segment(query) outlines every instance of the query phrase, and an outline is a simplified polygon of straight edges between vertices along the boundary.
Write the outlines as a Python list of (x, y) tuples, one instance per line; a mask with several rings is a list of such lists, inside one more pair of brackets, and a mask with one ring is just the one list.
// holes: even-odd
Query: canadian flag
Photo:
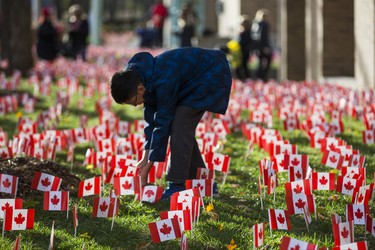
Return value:
[[(110, 134), (110, 132), (108, 126), (105, 124), (101, 124), (97, 126), (92, 130), (94, 136), (93, 136), (95, 140), (99, 142), (105, 139), (109, 138)], [(101, 149), (100, 151), (102, 151)]]
[(331, 249), (334, 250), (368, 250), (367, 241), (363, 241), (361, 242), (356, 242), (347, 244), (343, 244), (338, 246), (335, 246)]
[(341, 175), (345, 177), (352, 178), (356, 179), (365, 177), (366, 175), (366, 168), (350, 167), (342, 167), (341, 171)]
[(36, 190), (43, 191), (57, 191), (60, 187), (60, 186), (62, 179), (58, 177), (56, 177), (52, 175), (40, 172), (35, 172), (33, 180), (31, 186), (31, 188)]
[(308, 133), (310, 140), (310, 146), (313, 148), (320, 149), (322, 146), (322, 140), (327, 137), (326, 132), (322, 131), (318, 131), (313, 133), (309, 132)]
[(334, 135), (343, 133), (344, 131), (344, 125), (342, 121), (340, 120), (334, 120), (336, 121), (332, 121), (329, 125), (329, 130), (330, 134)]
[(365, 161), (365, 157), (364, 155), (356, 154), (352, 154), (351, 156), (350, 154), (349, 162), (348, 166), (351, 167), (359, 167), (363, 168), (364, 166)]
[(268, 211), (270, 227), (271, 230), (276, 229), (287, 230), (291, 230), (291, 226), (290, 222), (289, 213), (287, 210), (275, 209), (268, 209)]
[(108, 139), (103, 139), (98, 141), (98, 151), (107, 152), (111, 154), (115, 153), (116, 149), (115, 143), (116, 145), (116, 143), (114, 138), (106, 138)]
[(205, 155), (206, 162), (208, 162), (208, 167), (213, 170), (224, 172), (228, 172), (230, 162), (230, 158), (229, 156), (214, 152), (210, 152)]
[(227, 122), (223, 120), (218, 118), (214, 118), (212, 122), (212, 131), (220, 137), (218, 138), (224, 139), (226, 135), (230, 133), (230, 130)]
[(361, 204), (368, 205), (373, 193), (373, 185), (368, 185), (366, 186), (362, 186), (358, 188), (360, 189), (355, 189), (353, 193), (352, 199), (352, 203), (355, 204)]
[(368, 205), (358, 204), (347, 204), (346, 207), (346, 220), (349, 221), (353, 221), (354, 225), (365, 225), (366, 221), (366, 215), (370, 214), (369, 213), (369, 207)]
[(96, 177), (95, 177), (81, 181), (79, 185), (78, 194), (78, 198), (80, 198), (86, 196), (95, 195), (100, 193), (101, 183), (101, 178), (102, 177), (98, 176)]
[(94, 197), (94, 201), (93, 208), (92, 217), (97, 218), (95, 217), (105, 218), (109, 218), (114, 216), (118, 214), (120, 203), (118, 199), (117, 198), (101, 197)]
[(336, 191), (346, 195), (348, 195), (352, 196), (354, 192), (355, 189), (360, 187), (361, 186), (362, 186), (363, 179), (356, 179), (340, 176), (338, 176), (336, 186)]
[(201, 196), (204, 197), (210, 196), (212, 195), (213, 187), (213, 180), (211, 179), (194, 179), (190, 180), (186, 180), (186, 189), (199, 188), (201, 192)]
[(163, 242), (168, 240), (172, 240), (181, 237), (181, 231), (179, 222), (177, 218), (169, 218), (171, 219), (166, 219), (157, 221), (155, 222), (149, 223), (149, 227), (152, 239), (153, 242), (156, 243)]
[(285, 250), (296, 250), (300, 249), (307, 250), (316, 250), (318, 249), (317, 245), (303, 241), (288, 237), (289, 236), (283, 236), (281, 242), (280, 249)]
[[(160, 200), (162, 196), (163, 190), (163, 188), (155, 185), (149, 185), (142, 188), (142, 199), (141, 201), (149, 202), (150, 203), (154, 203)], [(139, 199), (139, 195), (137, 198)]]
[(16, 230), (20, 230), (33, 229), (34, 223), (34, 218), (35, 210), (33, 209), (8, 209), (5, 211), (5, 215), (3, 223), (3, 229), (6, 231)]
[(366, 217), (366, 229), (369, 233), (375, 237), (375, 219), (374, 219), (368, 214)]
[(309, 165), (309, 160), (308, 155), (298, 154), (285, 154), (284, 157), (284, 168), (286, 169), (291, 166), (296, 167), (301, 167), (303, 170), (303, 178), (307, 177), (306, 176), (306, 171)]
[(198, 123), (195, 134), (197, 137), (201, 137), (201, 139), (203, 135), (208, 131), (207, 126), (207, 124), (206, 123), (201, 121), (201, 122)]
[(8, 136), (7, 132), (1, 131), (0, 132), (0, 147), (5, 147), (7, 146)]
[(170, 211), (164, 211), (160, 213), (160, 217), (162, 220), (167, 219), (173, 218), (177, 218), (180, 224), (181, 232), (183, 231), (192, 230), (192, 214), (191, 210), (174, 210)]
[(298, 167), (290, 166), (288, 170), (288, 181), (291, 182), (302, 180), (303, 180), (303, 169), (300, 167)]
[(281, 154), (277, 154), (279, 155), (274, 155), (270, 157), (273, 163), (273, 169), (274, 169), (278, 172), (283, 172), (287, 171), (289, 166), (288, 163), (285, 162), (285, 155)]
[(44, 210), (53, 211), (65, 211), (69, 209), (69, 191), (46, 191), (48, 192), (44, 192)]
[(12, 147), (0, 147), (0, 157), (5, 159), (6, 158), (12, 158), (13, 156), (13, 151)]
[(215, 147), (217, 146), (218, 140), (218, 135), (212, 132), (208, 132), (203, 134), (202, 139), (205, 141), (206, 147), (210, 146)]
[(253, 225), (253, 244), (254, 248), (257, 248), (263, 245), (264, 239), (264, 223), (260, 223)]
[(362, 131), (362, 142), (365, 144), (374, 144), (375, 142), (374, 138), (375, 136), (375, 129), (371, 129), (373, 130), (368, 130)]
[(286, 201), (289, 214), (303, 214), (304, 212), (304, 207), (306, 206), (310, 212), (315, 212), (315, 200), (314, 195), (304, 195), (306, 194), (298, 195), (288, 195), (287, 193), (286, 197)]
[(291, 144), (279, 144), (281, 145), (276, 145), (275, 152), (275, 154), (296, 154), (298, 153), (297, 149), (297, 145)]
[(333, 226), (333, 232), (335, 245), (339, 245), (353, 243), (354, 241), (354, 226), (353, 221), (346, 221), (348, 222), (334, 223)]
[(22, 209), (22, 205), (23, 201), (24, 200), (17, 198), (13, 199), (0, 199), (0, 219), (2, 219), (4, 218), (4, 214), (7, 209)]
[(130, 123), (126, 121), (119, 121), (118, 128), (118, 134), (121, 136), (125, 136), (130, 133)]
[(117, 177), (114, 179), (114, 183), (115, 193), (117, 196), (122, 195), (127, 195), (140, 194), (141, 192), (141, 178), (140, 176), (137, 176), (133, 177)]
[(305, 180), (301, 180), (292, 182), (285, 183), (285, 186), (286, 194), (297, 196), (303, 194), (308, 195), (312, 195), (311, 184), (310, 179), (303, 179)]
[(299, 128), (299, 121), (297, 117), (290, 117), (292, 118), (287, 118), (287, 119), (283, 121), (284, 130), (287, 131), (291, 131), (295, 130)]
[(277, 175), (275, 175), (277, 174), (273, 175), (268, 178), (267, 189), (267, 193), (268, 195), (273, 194), (275, 193), (277, 185)]
[(134, 131), (137, 132), (143, 132), (144, 128), (146, 127), (147, 123), (145, 120), (135, 120), (134, 123)]
[(323, 156), (321, 162), (324, 165), (331, 168), (340, 169), (344, 160), (344, 158), (340, 153), (333, 151), (332, 151), (326, 150), (328, 151), (324, 151)]
[(213, 170), (206, 168), (197, 168), (197, 174), (196, 178), (199, 179), (212, 179), (214, 178), (214, 174)]
[(80, 143), (85, 142), (87, 141), (86, 132), (84, 128), (75, 128), (70, 130), (70, 135), (74, 143)]
[(6, 174), (1, 174), (0, 172), (0, 192), (17, 195), (16, 194), (17, 192), (18, 182), (18, 178), (19, 177)]
[(187, 196), (177, 195), (173, 194), (170, 199), (170, 209), (171, 211), (176, 210), (188, 210), (192, 211), (192, 219), (194, 222), (196, 218), (199, 214), (200, 210), (199, 210), (202, 205), (202, 198), (199, 196)]
[(312, 183), (312, 189), (315, 190), (335, 190), (335, 175), (334, 173), (322, 172), (313, 172), (311, 177)]

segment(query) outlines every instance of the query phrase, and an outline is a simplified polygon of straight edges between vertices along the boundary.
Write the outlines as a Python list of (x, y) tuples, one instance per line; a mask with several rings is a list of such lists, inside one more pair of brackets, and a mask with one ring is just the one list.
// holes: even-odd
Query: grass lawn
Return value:
[[(192, 231), (187, 233), (189, 249), (231, 249), (227, 246), (232, 244), (232, 249), (253, 249), (252, 225), (265, 221), (265, 241), (262, 249), (279, 249), (281, 237), (285, 235), (301, 240), (331, 248), (334, 244), (331, 221), (331, 213), (338, 213), (345, 222), (345, 205), (351, 202), (351, 197), (332, 191), (314, 191), (317, 215), (312, 215), (312, 221), (307, 231), (303, 215), (291, 215), (292, 230), (288, 231), (274, 230), (270, 236), (267, 208), (286, 209), (284, 184), (288, 181), (287, 172), (279, 173), (275, 199), (273, 195), (266, 195), (263, 199), (264, 210), (262, 210), (259, 196), (257, 192), (257, 182), (259, 174), (258, 161), (270, 156), (256, 145), (250, 155), (245, 158), (248, 141), (238, 130), (228, 135), (221, 152), (231, 157), (229, 172), (224, 185), (222, 173), (216, 172), (216, 179), (219, 184), (219, 197), (212, 198), (214, 207), (212, 211), (203, 210), (198, 222)], [(179, 249), (179, 239), (156, 244), (151, 242), (148, 223), (158, 220), (160, 212), (169, 210), (169, 202), (163, 201), (153, 204), (135, 202), (133, 196), (122, 196), (119, 214), (114, 220), (113, 231), (109, 230), (113, 219), (91, 218), (93, 198), (89, 197), (78, 199), (76, 195), (71, 195), (70, 206), (77, 205), (79, 224), (75, 238), (71, 211), (67, 220), (65, 212), (43, 211), (43, 199), (42, 194), (24, 198), (24, 208), (36, 208), (34, 230), (18, 231), (6, 231), (0, 242), (1, 249), (10, 249), (16, 237), (21, 234), (21, 249), (48, 249), (52, 222), (55, 221), (55, 249), (99, 249)], [(85, 98), (74, 92), (67, 108), (60, 117), (57, 129), (65, 129), (79, 127), (79, 117), (85, 114), (88, 118), (88, 127), (99, 125), (98, 115), (94, 105), (101, 95), (96, 93), (92, 98)], [(363, 122), (344, 115), (343, 120), (345, 127), (344, 133), (337, 136), (366, 156), (366, 183), (374, 182), (375, 158), (375, 145), (366, 145), (362, 143)], [(298, 153), (308, 155), (311, 169), (328, 172), (333, 169), (321, 165), (322, 151), (310, 147), (309, 141), (305, 134), (299, 130), (288, 132), (284, 131), (282, 121), (274, 116), (274, 128), (281, 132), (283, 138), (298, 146)], [(35, 119), (40, 112), (54, 105), (58, 88), (53, 84), (51, 95), (38, 95), (34, 113), (26, 114), (21, 106), (18, 111), (0, 117), (0, 127), (12, 138), (16, 133), (17, 119), (21, 116)], [(69, 169), (82, 180), (101, 174), (99, 169), (89, 169), (82, 165), (87, 147), (93, 147), (93, 143), (76, 144), (73, 167), (66, 161), (67, 151), (57, 152), (56, 162)], [(121, 106), (114, 104), (111, 109), (121, 120), (132, 121), (142, 118), (142, 109), (138, 108)], [(375, 249), (375, 238), (369, 234), (365, 235), (364, 226), (355, 225), (355, 241), (368, 240), (369, 249)], [(18, 90), (32, 95), (33, 89), (25, 79)], [(370, 214), (375, 215), (374, 203), (370, 201)], [(104, 191), (106, 197), (111, 187), (107, 186)], [(83, 108), (78, 108), (79, 101), (83, 99)], [(1, 90), (0, 94), (5, 95), (9, 92)], [(160, 179), (159, 184), (164, 186), (164, 181)], [(205, 206), (210, 201), (205, 198)], [(8, 197), (5, 193), (0, 196)]]

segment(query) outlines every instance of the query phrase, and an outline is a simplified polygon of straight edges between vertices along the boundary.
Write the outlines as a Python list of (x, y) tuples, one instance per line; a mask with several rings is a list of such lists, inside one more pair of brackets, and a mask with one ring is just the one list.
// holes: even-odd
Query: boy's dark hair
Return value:
[(137, 72), (133, 70), (130, 69), (117, 72), (112, 76), (111, 81), (111, 94), (116, 103), (122, 104), (124, 102), (130, 99), (134, 96), (135, 96), (137, 92), (137, 88), (141, 80)]

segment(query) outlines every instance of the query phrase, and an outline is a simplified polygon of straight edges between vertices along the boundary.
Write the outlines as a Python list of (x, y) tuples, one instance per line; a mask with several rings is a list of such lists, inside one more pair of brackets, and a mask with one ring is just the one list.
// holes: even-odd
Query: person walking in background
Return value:
[(154, 31), (154, 45), (157, 47), (162, 47), (163, 43), (163, 29), (165, 20), (168, 16), (168, 10), (165, 5), (164, 5), (162, 0), (156, 0), (156, 4), (152, 7), (151, 12), (151, 19), (153, 23)]
[(76, 4), (77, 5), (72, 5), (69, 9), (69, 18), (67, 27), (68, 35), (68, 40), (65, 46), (65, 52), (66, 56), (76, 59), (79, 57), (84, 61), (86, 60), (86, 50), (88, 43), (89, 28), (89, 24), (87, 19), (80, 6)]
[(251, 26), (251, 37), (254, 49), (258, 58), (258, 68), (256, 76), (259, 79), (266, 81), (268, 80), (268, 72), (270, 65), (272, 57), (272, 49), (270, 45), (269, 38), (268, 10), (264, 9), (261, 9), (257, 11), (254, 19)]
[(60, 42), (60, 36), (58, 28), (53, 22), (53, 16), (52, 9), (48, 7), (42, 8), (41, 15), (38, 25), (36, 35), (37, 33), (37, 39), (36, 50), (38, 58), (43, 60), (52, 61), (56, 58), (59, 52), (61, 43)]
[(244, 17), (244, 19), (241, 24), (241, 31), (239, 35), (239, 42), (241, 49), (242, 58), (241, 59), (241, 63), (238, 69), (238, 75), (240, 79), (245, 80), (249, 78), (250, 78), (250, 74), (248, 66), (251, 48), (251, 43), (252, 43), (250, 31), (251, 31), (251, 24), (247, 17)]
[(195, 27), (197, 23), (197, 16), (193, 10), (192, 2), (191, 4), (190, 2), (183, 5), (178, 21), (178, 25), (180, 29), (180, 31), (176, 33), (180, 38), (180, 47), (191, 47), (192, 45), (191, 41), (192, 39), (195, 35)]
[(170, 165), (167, 171), (166, 179), (169, 183), (169, 188), (163, 193), (163, 198), (169, 198), (173, 193), (185, 190), (185, 181), (189, 179), (195, 179), (198, 168), (205, 167), (195, 136), (195, 130), (205, 111), (222, 114), (226, 112), (228, 105), (232, 80), (229, 65), (225, 55), (222, 51), (197, 48), (180, 48), (164, 52), (154, 58), (149, 52), (139, 52), (131, 58), (125, 69), (114, 74), (111, 80), (111, 95), (116, 103), (136, 106), (144, 103), (144, 118), (148, 125), (144, 129), (146, 140), (142, 159), (138, 162), (137, 166), (140, 170), (142, 185), (146, 184), (149, 171), (155, 162), (165, 162), (167, 147), (169, 142), (171, 152)]

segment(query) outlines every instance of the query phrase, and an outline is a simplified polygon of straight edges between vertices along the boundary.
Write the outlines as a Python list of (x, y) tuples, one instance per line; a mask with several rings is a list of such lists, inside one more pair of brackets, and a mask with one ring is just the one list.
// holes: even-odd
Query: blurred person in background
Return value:
[(250, 32), (251, 30), (251, 23), (245, 15), (243, 22), (242, 20), (241, 25), (241, 30), (239, 36), (239, 42), (241, 49), (241, 63), (239, 66), (238, 71), (238, 75), (240, 79), (245, 80), (249, 78), (250, 78), (250, 74), (248, 66), (251, 48), (252, 41)]
[(268, 73), (272, 57), (272, 49), (270, 45), (269, 38), (269, 29), (268, 14), (268, 10), (265, 9), (261, 9), (257, 11), (254, 19), (251, 26), (251, 37), (254, 50), (258, 58), (258, 68), (256, 76), (259, 79), (266, 81), (268, 80)]
[(155, 35), (154, 36), (154, 45), (157, 47), (162, 47), (163, 41), (163, 31), (165, 19), (168, 17), (168, 10), (165, 5), (164, 5), (162, 0), (156, 0), (155, 4), (152, 6), (151, 11), (151, 19), (153, 23), (154, 31)]
[(180, 29), (180, 31), (176, 33), (180, 38), (180, 47), (191, 47), (192, 45), (191, 41), (192, 39), (195, 35), (195, 27), (197, 23), (198, 19), (196, 14), (193, 10), (193, 6), (190, 2), (183, 5), (178, 21), (178, 25)]
[(53, 15), (51, 7), (46, 7), (42, 9), (40, 18), (38, 23), (37, 32), (37, 43), (36, 48), (38, 58), (43, 60), (52, 61), (56, 58), (60, 50), (60, 46), (61, 46), (59, 30), (58, 26), (54, 20), (53, 22)]
[(69, 18), (67, 26), (68, 40), (64, 47), (64, 53), (67, 57), (71, 57), (71, 58), (75, 59), (79, 58), (86, 62), (86, 51), (88, 43), (89, 28), (89, 24), (85, 14), (82, 11), (80, 5), (75, 4), (70, 7), (68, 11), (69, 13)]

